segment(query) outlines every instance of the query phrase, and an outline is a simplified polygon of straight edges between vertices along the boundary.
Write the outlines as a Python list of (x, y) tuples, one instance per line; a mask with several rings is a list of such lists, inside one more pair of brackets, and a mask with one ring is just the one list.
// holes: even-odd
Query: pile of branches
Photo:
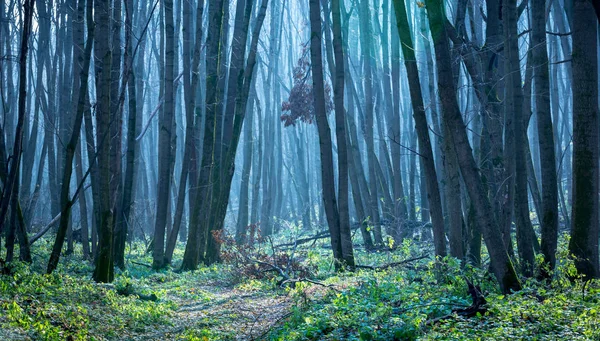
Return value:
[(284, 282), (300, 278), (311, 278), (316, 271), (316, 266), (311, 266), (304, 264), (300, 258), (294, 257), (294, 253), (289, 253), (281, 251), (276, 251), (272, 245), (271, 252), (267, 252), (264, 247), (258, 247), (252, 244), (237, 245), (233, 239), (229, 237), (221, 237), (220, 240), (222, 249), (221, 258), (224, 262), (230, 265), (238, 278), (259, 279), (268, 279), (277, 278), (278, 285), (282, 285)]

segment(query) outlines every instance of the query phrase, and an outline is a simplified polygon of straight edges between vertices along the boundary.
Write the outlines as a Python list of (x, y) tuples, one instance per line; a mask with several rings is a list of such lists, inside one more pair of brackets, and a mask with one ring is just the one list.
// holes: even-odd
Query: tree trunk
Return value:
[(199, 175), (196, 185), (198, 192), (191, 215), (187, 242), (182, 265), (182, 270), (195, 270), (199, 264), (200, 258), (204, 258), (204, 252), (206, 245), (207, 232), (204, 228), (205, 224), (200, 221), (200, 214), (207, 215), (210, 206), (211, 194), (209, 189), (211, 176), (213, 170), (216, 122), (216, 112), (218, 99), (217, 94), (220, 36), (223, 13), (223, 0), (217, 0), (209, 4), (209, 24), (206, 45), (206, 97), (205, 101), (206, 111), (202, 158)]
[(96, 258), (96, 266), (93, 277), (96, 282), (111, 282), (114, 278), (113, 241), (112, 204), (110, 186), (111, 175), (110, 162), (110, 121), (111, 115), (110, 111), (112, 78), (111, 71), (112, 56), (109, 47), (110, 32), (109, 25), (112, 19), (110, 0), (96, 0), (94, 4), (95, 21), (98, 25), (94, 41), (95, 54), (97, 103), (96, 108), (96, 139), (97, 153), (96, 164), (98, 168), (98, 202), (95, 202), (95, 212), (97, 209), (97, 219), (96, 226), (98, 233), (98, 242)]
[[(549, 69), (546, 36), (545, 0), (531, 0), (532, 24), (532, 56), (535, 69), (534, 74), (537, 126), (539, 137), (540, 158), (542, 190), (542, 208), (539, 214), (542, 229), (541, 248), (547, 270), (553, 271), (556, 261), (556, 254), (558, 235), (558, 183), (556, 169), (555, 143), (553, 135), (553, 125), (550, 104)], [(548, 272), (544, 272), (548, 277)]]
[(380, 218), (378, 204), (378, 189), (375, 160), (374, 138), (373, 133), (374, 128), (373, 73), (372, 69), (376, 67), (372, 49), (372, 44), (371, 40), (373, 35), (371, 27), (370, 16), (369, 1), (360, 1), (360, 44), (365, 60), (363, 64), (364, 68), (365, 114), (364, 132), (367, 149), (368, 176), (369, 184), (369, 196), (368, 201), (371, 213), (371, 221), (374, 231), (375, 243), (379, 245), (383, 245), (383, 240), (380, 222)]
[(127, 145), (126, 156), (126, 167), (124, 177), (122, 196), (120, 206), (116, 211), (121, 213), (117, 217), (115, 233), (115, 265), (122, 269), (125, 269), (125, 245), (127, 237), (127, 233), (130, 222), (131, 209), (133, 202), (136, 162), (136, 142), (137, 114), (135, 70), (133, 66), (134, 59), (132, 42), (133, 30), (133, 0), (125, 0), (125, 40), (126, 42), (124, 70), (128, 72), (124, 77), (128, 77), (127, 83), (128, 99)]
[(598, 117), (598, 94), (597, 29), (598, 22), (594, 15), (591, 4), (585, 0), (573, 0), (573, 15), (576, 19), (572, 25), (573, 45), (572, 59), (573, 73), (572, 87), (573, 97), (573, 194), (571, 237), (569, 244), (569, 253), (575, 257), (575, 264), (579, 274), (584, 275), (587, 279), (598, 277), (599, 273), (598, 239), (599, 235), (598, 210), (598, 150), (599, 146)]
[(246, 243), (246, 229), (248, 225), (249, 199), (250, 172), (252, 164), (252, 157), (253, 133), (252, 131), (254, 118), (252, 114), (253, 108), (249, 110), (249, 115), (246, 117), (244, 125), (244, 137), (245, 141), (244, 145), (243, 164), (240, 188), (238, 213), (235, 238), (237, 244), (240, 245)]
[[(444, 138), (450, 138), (456, 149), (458, 162), (471, 200), (475, 209), (477, 220), (482, 228), (484, 237), (490, 254), (492, 269), (500, 285), (502, 292), (507, 294), (521, 289), (521, 285), (502, 241), (500, 230), (492, 215), (492, 207), (486, 195), (469, 142), (464, 123), (461, 116), (456, 97), (456, 91), (453, 80), (448, 37), (444, 23), (446, 19), (443, 10), (443, 6), (441, 0), (428, 0), (427, 5), (429, 22), (433, 40), (437, 64), (438, 80), (443, 120), (448, 126), (451, 133)], [(396, 8), (400, 5), (398, 1)]]
[[(335, 64), (334, 101), (335, 111), (336, 137), (338, 153), (338, 192), (339, 230), (341, 244), (342, 258), (345, 265), (353, 268), (355, 264), (352, 244), (349, 213), (349, 189), (348, 176), (349, 178), (348, 159), (347, 137), (345, 121), (344, 96), (344, 81), (345, 63), (341, 26), (340, 0), (332, 0), (333, 38), (333, 45)], [(330, 229), (333, 235), (334, 230)]]
[[(19, 56), (19, 89), (18, 102), (17, 123), (15, 133), (12, 157), (9, 171), (2, 193), (0, 204), (0, 232), (2, 232), (10, 204), (12, 199), (13, 204), (18, 202), (19, 188), (19, 170), (22, 151), (23, 127), (26, 113), (27, 87), (27, 60), (29, 44), (29, 38), (31, 31), (34, 0), (27, 0), (24, 4), (24, 19), (22, 23), (21, 33), (21, 42)], [(13, 211), (16, 212), (16, 207), (13, 206)], [(16, 201), (12, 198), (16, 195)]]
[[(167, 262), (171, 262), (173, 254), (175, 248), (183, 214), (186, 186), (187, 181), (190, 185), (190, 194), (189, 198), (190, 204), (190, 208), (193, 206), (193, 197), (196, 172), (189, 169), (195, 169), (195, 158), (196, 142), (196, 127), (200, 125), (200, 118), (196, 122), (195, 115), (197, 108), (196, 97), (197, 89), (199, 82), (199, 71), (201, 55), (202, 23), (204, 8), (204, 1), (200, 0), (197, 6), (195, 23), (196, 27), (195, 36), (198, 41), (192, 45), (192, 38), (191, 29), (184, 30), (183, 48), (184, 90), (184, 94), (186, 118), (186, 125), (184, 147), (184, 155), (182, 161), (179, 190), (178, 193), (173, 228), (167, 240), (166, 253)], [(191, 18), (192, 12), (192, 2), (186, 1), (184, 5), (183, 23), (185, 27), (193, 27)], [(189, 217), (193, 214), (190, 209)], [(195, 48), (191, 51), (192, 46)]]
[(446, 254), (446, 242), (440, 194), (435, 167), (435, 163), (429, 135), (429, 130), (421, 90), (421, 86), (408, 21), (405, 5), (403, 0), (394, 0), (394, 4), (398, 31), (402, 47), (408, 77), (413, 113), (419, 145), (425, 168), (425, 172), (427, 181), (427, 188), (434, 235), (434, 240), (436, 256), (444, 257)]
[[(533, 275), (534, 257), (533, 246), (530, 231), (532, 229), (529, 214), (527, 183), (527, 172), (525, 154), (524, 138), (526, 133), (523, 114), (523, 95), (521, 85), (521, 79), (519, 57), (517, 29), (517, 12), (516, 3), (508, 2), (503, 5), (504, 30), (506, 39), (505, 47), (507, 79), (506, 84), (506, 103), (505, 110), (507, 123), (512, 120), (512, 131), (508, 127), (504, 139), (513, 146), (505, 149), (505, 154), (512, 153), (506, 157), (511, 158), (509, 175), (514, 174), (514, 195), (514, 215), (517, 233), (517, 240), (521, 269), (524, 276), (529, 277)], [(505, 222), (510, 225), (510, 219), (507, 215), (508, 221)]]
[(336, 262), (336, 270), (343, 262), (342, 242), (340, 238), (340, 217), (336, 199), (333, 166), (333, 158), (331, 134), (327, 118), (325, 96), (325, 90), (323, 78), (322, 45), (322, 34), (320, 8), (318, 0), (309, 0), (311, 36), (310, 44), (311, 68), (313, 91), (314, 107), (319, 138), (321, 167), (322, 193), (324, 207), (328, 225), (331, 236), (331, 242), (334, 258)]
[[(75, 114), (75, 118), (70, 139), (66, 147), (65, 158), (65, 164), (63, 170), (63, 177), (60, 197), (61, 205), (61, 216), (59, 226), (47, 269), (48, 274), (52, 273), (57, 267), (67, 231), (69, 226), (71, 209), (75, 202), (69, 197), (70, 193), (70, 185), (74, 159), (77, 146), (81, 132), (85, 103), (87, 92), (90, 62), (92, 50), (92, 42), (94, 38), (94, 24), (89, 13), (87, 17), (88, 24), (88, 36), (84, 54), (81, 59), (78, 58), (77, 63), (83, 62), (84, 64), (74, 69), (81, 74), (74, 79), (81, 82), (79, 84), (75, 83), (73, 87), (79, 89), (74, 94), (73, 100), (77, 103)], [(79, 0), (77, 6), (77, 31), (76, 44), (75, 48), (80, 50), (83, 46), (83, 40), (84, 4), (86, 0)], [(87, 7), (90, 11), (92, 0), (87, 0), (88, 6)], [(81, 186), (77, 191), (81, 190)]]
[(174, 47), (174, 27), (173, 4), (173, 0), (163, 0), (165, 20), (165, 66), (164, 70), (165, 90), (165, 100), (163, 114), (159, 124), (159, 174), (157, 194), (156, 215), (156, 221), (154, 233), (153, 264), (153, 268), (158, 269), (162, 268), (168, 264), (165, 254), (165, 230), (168, 218), (168, 208), (170, 204), (169, 198), (171, 181), (171, 166), (172, 160), (175, 156), (176, 147), (173, 143), (173, 135), (176, 133), (173, 129), (173, 123), (175, 112), (174, 65), (175, 54)]

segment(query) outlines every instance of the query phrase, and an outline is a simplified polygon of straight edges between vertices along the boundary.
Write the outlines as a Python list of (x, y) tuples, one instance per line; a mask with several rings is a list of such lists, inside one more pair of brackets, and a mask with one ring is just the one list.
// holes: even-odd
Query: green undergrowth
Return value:
[[(362, 270), (351, 273), (347, 272), (327, 279), (326, 283), (334, 285), (339, 290), (328, 290), (326, 295), (317, 299), (302, 301), (292, 309), (290, 317), (274, 329), (268, 336), (268, 340), (600, 340), (600, 282), (595, 280), (586, 283), (568, 280), (575, 272), (572, 262), (566, 260), (566, 244), (562, 243), (559, 257), (560, 261), (551, 283), (542, 282), (532, 279), (522, 279), (525, 289), (511, 295), (501, 295), (495, 281), (487, 271), (462, 265), (455, 259), (447, 258), (440, 262), (427, 259), (382, 271)], [(451, 311), (469, 306), (473, 303), (467, 288), (467, 279), (479, 286), (487, 301), (487, 312), (468, 318), (459, 316)], [(404, 244), (404, 255), (370, 255), (369, 258), (392, 258), (405, 259), (410, 257)], [(294, 289), (296, 296), (304, 296), (304, 285)]]
[[(501, 295), (495, 282), (484, 269), (467, 266), (452, 258), (436, 261), (431, 258), (415, 259), (432, 252), (430, 244), (405, 241), (392, 252), (366, 252), (358, 247), (355, 254), (358, 265), (374, 266), (416, 259), (384, 270), (363, 269), (335, 273), (326, 240), (294, 249), (291, 258), (309, 272), (311, 282), (301, 281), (292, 285), (280, 285), (283, 279), (276, 271), (256, 271), (252, 277), (231, 262), (182, 273), (176, 271), (183, 252), (183, 245), (177, 246), (174, 268), (156, 272), (150, 269), (151, 259), (142, 244), (134, 244), (127, 252), (126, 271), (117, 270), (113, 284), (97, 284), (91, 279), (93, 264), (83, 260), (78, 247), (72, 255), (64, 256), (57, 271), (51, 275), (43, 274), (51, 245), (43, 240), (34, 245), (34, 264), (12, 263), (9, 275), (0, 275), (0, 339), (7, 340), (232, 340), (238, 339), (273, 340), (600, 340), (600, 282), (571, 281), (567, 279), (574, 274), (573, 264), (566, 260), (565, 242), (561, 241), (558, 267), (550, 284), (523, 278), (524, 290), (510, 295)], [(467, 290), (467, 279), (479, 287), (487, 301), (487, 312), (468, 318), (453, 314), (452, 309), (468, 307), (472, 302)], [(266, 243), (255, 252), (267, 254), (272, 251), (271, 243)]]
[(93, 263), (85, 261), (77, 248), (74, 254), (62, 257), (60, 266), (53, 274), (48, 275), (44, 272), (50, 245), (44, 239), (36, 245), (33, 251), (34, 261), (32, 265), (16, 262), (9, 265), (10, 274), (0, 276), (0, 338), (12, 340), (123, 340), (138, 339), (137, 336), (156, 329), (167, 328), (173, 325), (173, 314), (176, 310), (180, 301), (208, 302), (212, 299), (210, 294), (196, 287), (195, 283), (213, 283), (217, 286), (222, 277), (218, 268), (204, 268), (198, 271), (178, 274), (170, 270), (155, 272), (145, 266), (132, 263), (151, 264), (151, 257), (141, 254), (128, 256), (127, 271), (115, 270), (115, 282), (108, 284), (99, 284), (92, 281)]

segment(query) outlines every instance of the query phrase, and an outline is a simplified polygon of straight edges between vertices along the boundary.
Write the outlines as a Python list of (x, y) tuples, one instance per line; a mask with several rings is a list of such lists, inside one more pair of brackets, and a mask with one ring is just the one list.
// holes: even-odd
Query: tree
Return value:
[(598, 214), (598, 170), (599, 143), (598, 120), (598, 79), (597, 48), (591, 48), (597, 45), (597, 22), (590, 3), (584, 0), (573, 0), (573, 14), (577, 19), (573, 21), (572, 33), (573, 37), (573, 48), (572, 55), (573, 77), (572, 83), (573, 101), (573, 191), (571, 238), (569, 244), (569, 253), (575, 257), (575, 264), (579, 273), (587, 278), (593, 278), (598, 276), (599, 267), (598, 244), (599, 231)]
[(374, 127), (374, 113), (373, 109), (374, 105), (373, 98), (373, 73), (372, 69), (376, 67), (372, 49), (371, 37), (373, 36), (371, 27), (370, 18), (369, 0), (360, 0), (360, 42), (365, 60), (363, 64), (364, 70), (365, 121), (364, 126), (364, 136), (367, 148), (367, 159), (368, 169), (369, 191), (368, 204), (370, 208), (372, 223), (374, 226), (374, 231), (375, 243), (379, 245), (383, 244), (383, 239), (381, 229), (378, 202), (378, 187), (376, 171), (376, 160), (373, 131)]
[[(333, 166), (333, 158), (331, 134), (326, 114), (325, 87), (323, 77), (322, 43), (320, 6), (318, 0), (309, 0), (311, 32), (310, 53), (315, 117), (319, 138), (321, 164), (322, 196), (331, 237), (331, 243), (337, 268), (345, 264), (350, 267), (354, 267), (354, 260), (349, 232), (349, 226), (343, 227), (340, 219), (344, 219), (345, 224), (349, 224), (349, 217), (340, 218), (340, 210), (344, 210), (343, 214), (348, 215), (347, 207), (348, 203), (348, 181), (347, 164), (340, 164), (347, 161), (347, 157), (338, 155), (338, 159), (343, 159), (337, 164), (345, 169), (340, 169), (340, 178), (339, 191), (345, 198), (344, 207), (340, 208), (336, 199)], [(336, 84), (337, 88), (336, 109), (336, 132), (339, 151), (340, 143), (345, 144), (345, 129), (343, 117), (343, 57), (341, 47), (341, 19), (339, 15), (339, 2), (334, 1), (333, 7), (335, 24), (334, 30), (336, 55)], [(340, 232), (346, 231), (347, 235)]]
[(130, 222), (131, 208), (134, 195), (135, 169), (137, 168), (136, 155), (136, 135), (138, 126), (135, 70), (133, 66), (134, 58), (134, 50), (132, 45), (133, 27), (133, 0), (126, 0), (124, 4), (125, 6), (125, 32), (124, 71), (128, 73), (123, 75), (122, 85), (127, 84), (128, 98), (128, 110), (126, 159), (122, 195), (120, 205), (117, 211), (115, 230), (115, 264), (123, 270), (125, 266), (125, 245), (127, 237), (127, 233)]
[(171, 170), (171, 166), (172, 160), (175, 156), (174, 151), (176, 147), (173, 143), (175, 106), (174, 73), (174, 61), (175, 57), (174, 44), (175, 37), (174, 30), (173, 0), (163, 0), (162, 4), (164, 8), (165, 24), (165, 33), (166, 37), (164, 78), (165, 80), (165, 98), (164, 109), (160, 120), (159, 137), (159, 175), (157, 192), (158, 196), (156, 206), (156, 221), (154, 233), (153, 264), (153, 268), (160, 269), (168, 264), (165, 254), (165, 232), (168, 216), (169, 199), (171, 180), (172, 175)]
[(331, 6), (333, 25), (333, 44), (335, 63), (334, 97), (336, 133), (336, 137), (338, 152), (338, 208), (340, 219), (338, 229), (330, 229), (330, 234), (339, 233), (341, 253), (341, 257), (345, 265), (350, 267), (354, 267), (354, 258), (350, 227), (349, 208), (349, 193), (348, 182), (349, 178), (348, 155), (346, 126), (345, 122), (344, 93), (344, 76), (345, 68), (344, 64), (345, 60), (343, 46), (342, 32), (341, 25), (340, 0), (332, 0)]
[[(506, 144), (511, 146), (505, 148), (506, 159), (510, 160), (507, 173), (513, 181), (515, 187), (512, 191), (514, 195), (514, 216), (516, 225), (518, 249), (522, 274), (528, 277), (533, 275), (534, 257), (532, 237), (530, 233), (532, 229), (529, 213), (527, 185), (527, 174), (525, 154), (525, 123), (523, 112), (523, 95), (521, 84), (520, 62), (518, 47), (517, 24), (517, 10), (516, 3), (510, 2), (503, 5), (503, 11), (505, 38), (505, 68), (508, 72), (505, 93), (506, 98), (505, 113), (507, 124), (505, 135)], [(509, 225), (512, 218), (507, 217)]]
[[(20, 205), (19, 200), (19, 191), (20, 185), (19, 178), (21, 162), (21, 156), (23, 147), (24, 123), (26, 112), (27, 88), (27, 58), (32, 24), (34, 0), (26, 0), (23, 5), (24, 15), (22, 22), (21, 35), (21, 43), (19, 53), (19, 79), (17, 113), (17, 121), (11, 158), (12, 159), (8, 173), (2, 174), (3, 190), (0, 197), (0, 232), (2, 232), (9, 206), (12, 208), (12, 220), (7, 233), (7, 259), (9, 262), (12, 258), (12, 245), (14, 245), (15, 234), (18, 230), (21, 249), (21, 254), (24, 261), (31, 262), (31, 257)], [(2, 158), (4, 167), (8, 161), (5, 154)], [(6, 143), (3, 140), (0, 146), (4, 152)]]
[(456, 91), (453, 80), (448, 37), (445, 25), (445, 16), (442, 1), (438, 0), (427, 0), (428, 18), (433, 40), (437, 65), (438, 85), (440, 96), (443, 120), (449, 127), (451, 134), (444, 137), (450, 139), (455, 146), (460, 169), (467, 188), (468, 193), (475, 210), (476, 218), (482, 229), (483, 235), (490, 254), (491, 266), (503, 293), (510, 293), (521, 289), (520, 283), (502, 240), (500, 230), (493, 216), (489, 214), (492, 210), (490, 202), (486, 195), (473, 155), (466, 131), (465, 125), (461, 116), (456, 97)]
[[(69, 141), (66, 147), (65, 160), (65, 164), (63, 170), (63, 179), (60, 197), (61, 205), (61, 216), (59, 226), (47, 269), (47, 273), (52, 273), (57, 267), (67, 231), (69, 226), (71, 209), (75, 202), (75, 197), (69, 199), (71, 178), (76, 150), (81, 132), (81, 127), (83, 119), (85, 103), (87, 97), (90, 62), (92, 51), (92, 44), (94, 37), (94, 24), (91, 11), (93, 0), (79, 0), (77, 4), (77, 31), (75, 51), (81, 51), (83, 43), (83, 38), (84, 6), (87, 2), (87, 39), (83, 55), (78, 52), (75, 53), (77, 64), (73, 73), (80, 74), (75, 77), (74, 87), (73, 100), (77, 103), (74, 123)], [(77, 193), (81, 190), (83, 183), (77, 187)]]
[(436, 255), (443, 257), (446, 255), (446, 245), (440, 193), (439, 188), (432, 149), (429, 135), (429, 131), (421, 89), (421, 83), (419, 77), (416, 58), (413, 47), (404, 1), (402, 0), (394, 0), (394, 5), (396, 17), (396, 21), (406, 68), (408, 76), (410, 94), (417, 136), (419, 143), (419, 150), (425, 166), (425, 171), (427, 183), (427, 188), (433, 226)]
[(110, 163), (110, 120), (111, 116), (110, 111), (112, 78), (111, 71), (112, 55), (109, 47), (110, 37), (109, 25), (112, 19), (110, 0), (96, 0), (94, 4), (94, 14), (97, 27), (94, 44), (95, 53), (96, 102), (96, 137), (98, 177), (98, 191), (97, 200), (94, 204), (97, 209), (97, 218), (96, 227), (98, 231), (98, 247), (95, 260), (94, 280), (98, 282), (112, 282), (114, 277), (113, 240), (113, 224), (112, 203), (110, 187), (111, 174)]
[(536, 115), (537, 126), (539, 137), (540, 159), (542, 190), (542, 197), (541, 224), (542, 229), (541, 248), (548, 270), (553, 270), (556, 262), (556, 253), (558, 237), (558, 182), (556, 168), (555, 143), (554, 138), (552, 116), (550, 104), (549, 68), (546, 35), (545, 0), (531, 0), (532, 24), (532, 52), (533, 64), (535, 68), (534, 72)]
[(199, 175), (196, 184), (198, 191), (190, 219), (190, 224), (184, 258), (182, 264), (182, 270), (192, 270), (196, 269), (200, 261), (204, 256), (207, 234), (200, 219), (200, 213), (206, 214), (210, 205), (210, 193), (209, 189), (214, 159), (213, 153), (215, 140), (217, 93), (220, 38), (221, 26), (223, 14), (223, 0), (217, 0), (210, 3), (208, 16), (209, 20), (208, 32), (206, 44), (207, 54), (206, 73), (205, 128), (203, 140), (202, 158)]

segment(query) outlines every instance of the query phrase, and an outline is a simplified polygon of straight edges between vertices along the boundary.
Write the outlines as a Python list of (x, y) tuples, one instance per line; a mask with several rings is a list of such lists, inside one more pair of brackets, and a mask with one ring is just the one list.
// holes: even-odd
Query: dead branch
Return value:
[(454, 308), (451, 313), (434, 319), (427, 320), (424, 325), (432, 325), (437, 323), (443, 320), (458, 316), (466, 318), (477, 316), (478, 314), (483, 315), (488, 311), (486, 306), (487, 302), (484, 296), (481, 291), (480, 287), (475, 285), (467, 279), (466, 280), (468, 287), (468, 292), (472, 298), (472, 305), (468, 307), (464, 308)]
[(463, 307), (469, 307), (467, 306), (459, 303), (445, 302), (437, 302), (435, 303), (423, 304), (410, 306), (405, 308), (399, 309), (401, 308), (395, 308), (392, 310), (394, 315), (395, 314), (402, 314), (417, 308), (425, 308), (433, 306), (447, 306), (458, 307), (456, 306)]
[(316, 234), (316, 236), (299, 239), (294, 242), (281, 244), (274, 247), (277, 249), (287, 247), (293, 247), (313, 241), (315, 241), (321, 239), (329, 238), (331, 234), (327, 231), (323, 231)]
[[(322, 239), (330, 238), (330, 234), (329, 231), (320, 231), (322, 232), (318, 232), (315, 236), (298, 239), (293, 242), (281, 244), (274, 246), (275, 249), (283, 248), (288, 247), (296, 247), (299, 245), (305, 244), (314, 241), (316, 242), (317, 240)], [(360, 228), (360, 224), (351, 227), (351, 231), (356, 231)]]
[(249, 258), (247, 257), (248, 260), (254, 262), (258, 264), (267, 266), (271, 267), (272, 270), (276, 271), (284, 278), (282, 281), (282, 283), (291, 278), (284, 272), (284, 270), (277, 266), (273, 264), (266, 262), (254, 259)]
[(133, 264), (134, 264), (142, 266), (149, 268), (152, 268), (152, 266), (144, 263), (133, 261), (130, 262)]
[(293, 287), (295, 283), (306, 282), (317, 285), (333, 290), (337, 292), (341, 292), (336, 288), (335, 288), (333, 284), (328, 284), (307, 278), (298, 278), (296, 279), (288, 279), (284, 281), (280, 284), (280, 287), (283, 287), (289, 284)]
[(430, 257), (427, 255), (424, 255), (417, 257), (397, 262), (394, 262), (378, 266), (360, 265), (356, 265), (356, 268), (372, 270), (385, 270), (394, 267), (402, 265), (419, 260), (424, 259)]

